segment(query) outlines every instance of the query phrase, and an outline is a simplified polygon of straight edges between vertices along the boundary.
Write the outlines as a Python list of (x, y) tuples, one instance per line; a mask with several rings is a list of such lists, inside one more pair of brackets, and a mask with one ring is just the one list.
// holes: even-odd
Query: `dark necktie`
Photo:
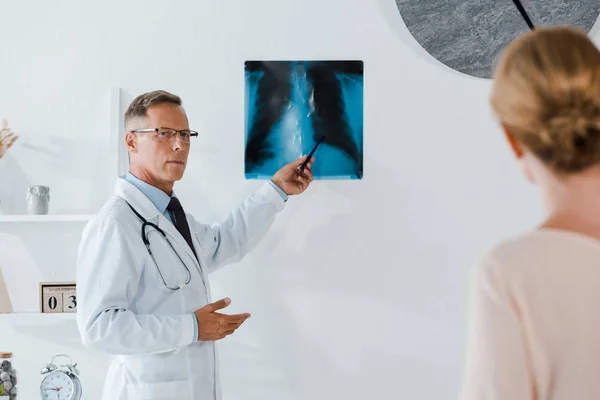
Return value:
[(191, 235), (188, 223), (186, 217), (185, 213), (178, 199), (174, 197), (172, 197), (168, 206), (167, 205), (167, 210), (171, 211), (173, 219), (174, 224), (176, 228), (184, 238), (193, 252), (196, 257), (197, 257), (193, 244)]

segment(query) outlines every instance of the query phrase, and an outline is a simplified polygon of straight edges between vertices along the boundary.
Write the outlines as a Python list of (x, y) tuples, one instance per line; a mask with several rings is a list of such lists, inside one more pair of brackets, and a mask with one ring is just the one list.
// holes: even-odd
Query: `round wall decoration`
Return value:
[(596, 0), (395, 0), (403, 20), (411, 34), (428, 53), (448, 67), (471, 76), (482, 78), (491, 78), (495, 61), (503, 48), (517, 36), (537, 27), (552, 25), (567, 25), (579, 27), (589, 33), (600, 13), (600, 1)]

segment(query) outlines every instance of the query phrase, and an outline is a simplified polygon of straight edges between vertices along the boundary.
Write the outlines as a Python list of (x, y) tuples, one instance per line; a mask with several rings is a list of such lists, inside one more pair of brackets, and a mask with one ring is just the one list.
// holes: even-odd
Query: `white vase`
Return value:
[(34, 186), (29, 186), (27, 194), (27, 204), (28, 214), (33, 215), (43, 215), (48, 214), (50, 197), (49, 190), (50, 192), (50, 188), (46, 186), (36, 185)]

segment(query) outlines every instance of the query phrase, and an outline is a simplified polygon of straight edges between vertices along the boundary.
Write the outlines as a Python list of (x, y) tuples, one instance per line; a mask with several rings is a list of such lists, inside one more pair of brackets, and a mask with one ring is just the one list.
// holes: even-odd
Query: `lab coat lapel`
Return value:
[(115, 190), (116, 195), (123, 198), (130, 203), (133, 208), (149, 222), (156, 224), (160, 228), (169, 236), (169, 240), (173, 240), (179, 245), (174, 247), (178, 250), (183, 249), (190, 257), (199, 269), (199, 262), (183, 237), (172, 223), (162, 214), (158, 210), (150, 200), (136, 187), (125, 179), (119, 178), (116, 185)]

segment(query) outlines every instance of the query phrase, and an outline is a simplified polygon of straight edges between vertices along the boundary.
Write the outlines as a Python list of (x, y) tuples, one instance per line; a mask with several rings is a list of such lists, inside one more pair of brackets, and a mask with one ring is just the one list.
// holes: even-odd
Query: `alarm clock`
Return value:
[[(82, 395), (82, 388), (81, 383), (78, 377), (79, 372), (76, 368), (77, 364), (72, 364), (72, 360), (68, 355), (60, 354), (53, 357), (50, 363), (40, 370), (42, 375), (46, 375), (43, 379), (40, 385), (40, 398), (43, 400), (80, 400)], [(69, 357), (70, 363), (58, 366), (53, 363), (56, 357)]]

